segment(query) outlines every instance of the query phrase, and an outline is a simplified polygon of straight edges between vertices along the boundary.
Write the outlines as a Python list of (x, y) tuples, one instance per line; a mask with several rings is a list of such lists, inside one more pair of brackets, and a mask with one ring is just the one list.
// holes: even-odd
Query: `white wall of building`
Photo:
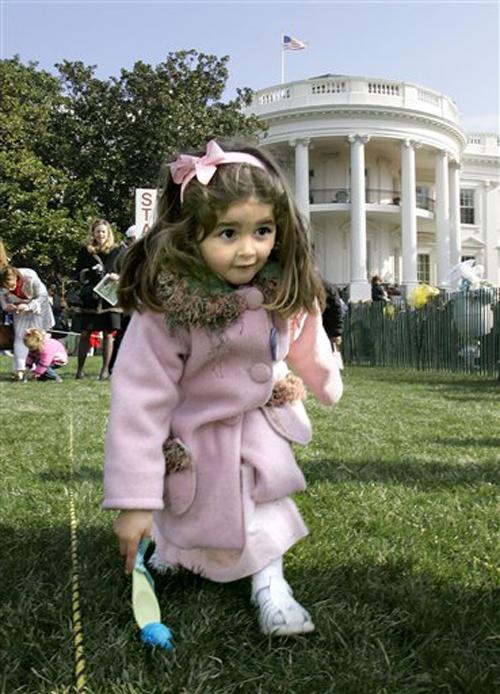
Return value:
[[(429, 262), (430, 282), (445, 287), (448, 268), (462, 256), (472, 256), (484, 265), (487, 279), (500, 285), (500, 147), (497, 135), (480, 134), (466, 135), (460, 125), (457, 107), (449, 97), (419, 85), (360, 77), (331, 75), (269, 88), (256, 93), (250, 110), (266, 121), (268, 129), (263, 141), (287, 171), (302, 213), (310, 219), (314, 243), (320, 268), (326, 278), (340, 285), (349, 284), (357, 299), (369, 297), (369, 276), (375, 273), (412, 288)], [(473, 190), (474, 210), (472, 223), (460, 223), (459, 189)]]

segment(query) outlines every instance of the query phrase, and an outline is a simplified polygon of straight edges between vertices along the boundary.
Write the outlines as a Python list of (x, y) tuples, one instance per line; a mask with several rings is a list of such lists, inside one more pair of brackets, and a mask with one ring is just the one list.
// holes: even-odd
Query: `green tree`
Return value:
[[(67, 259), (73, 257), (86, 227), (84, 191), (77, 181), (72, 181), (64, 171), (50, 163), (50, 153), (54, 143), (52, 124), (53, 114), (61, 105), (59, 82), (55, 77), (38, 69), (36, 63), (23, 64), (16, 58), (0, 61), (0, 91), (2, 95), (0, 106), (0, 237), (5, 243), (14, 264), (34, 267), (47, 279), (68, 274)], [(79, 203), (72, 206), (67, 203), (71, 197)]]
[(228, 76), (228, 55), (220, 58), (190, 50), (168, 54), (166, 61), (154, 66), (138, 61), (131, 70), (122, 70), (119, 77), (103, 81), (94, 76), (95, 66), (88, 67), (79, 62), (64, 62), (58, 65), (67, 106), (56, 114), (56, 129), (60, 136), (60, 149), (53, 149), (58, 161), (72, 177), (87, 181), (89, 198), (102, 214), (122, 228), (128, 226), (133, 218), (133, 190), (138, 187), (154, 187), (157, 183), (161, 165), (165, 158), (177, 151), (202, 146), (209, 137), (254, 136), (263, 126), (255, 116), (246, 116), (241, 110), (251, 102), (251, 90), (239, 89), (235, 98), (226, 103), (221, 100)]
[(66, 60), (57, 66), (57, 77), (39, 69), (36, 63), (22, 64), (18, 57), (0, 62), (0, 237), (5, 242), (14, 262), (35, 267), (46, 278), (71, 275), (78, 246), (85, 238), (91, 219), (102, 215), (122, 230), (130, 224), (134, 215), (134, 188), (155, 187), (164, 157), (187, 148), (201, 148), (210, 137), (223, 138), (238, 136), (253, 138), (262, 127), (256, 116), (246, 116), (242, 110), (251, 102), (251, 90), (238, 89), (236, 97), (225, 103), (222, 98), (228, 76), (228, 56), (218, 57), (189, 50), (169, 54), (164, 62), (154, 66), (138, 61), (131, 70), (122, 70), (119, 77), (100, 79), (95, 76), (96, 67)]

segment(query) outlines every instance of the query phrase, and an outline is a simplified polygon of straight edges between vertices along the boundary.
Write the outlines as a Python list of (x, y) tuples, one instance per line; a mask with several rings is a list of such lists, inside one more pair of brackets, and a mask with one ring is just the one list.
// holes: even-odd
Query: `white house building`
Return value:
[(448, 270), (462, 259), (474, 257), (485, 269), (485, 278), (500, 285), (500, 141), (496, 134), (466, 134), (462, 129), (456, 104), (446, 95), (413, 83), (339, 75), (324, 76), (273, 86), (256, 92), (248, 111), (261, 117), (269, 126), (263, 142), (288, 172), (302, 213), (310, 219), (318, 265), (325, 278), (339, 285), (350, 285), (351, 300), (370, 298), (369, 278), (376, 273), (409, 289), (422, 280), (446, 289)]

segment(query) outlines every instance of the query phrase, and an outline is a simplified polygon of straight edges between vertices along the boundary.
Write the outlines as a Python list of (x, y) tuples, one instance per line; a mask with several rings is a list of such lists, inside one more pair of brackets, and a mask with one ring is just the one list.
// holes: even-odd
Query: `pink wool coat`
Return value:
[(26, 360), (26, 366), (30, 369), (34, 363), (35, 365), (34, 373), (36, 377), (40, 377), (46, 372), (48, 367), (56, 365), (61, 366), (66, 365), (68, 361), (68, 356), (65, 347), (60, 341), (53, 338), (46, 337), (42, 349), (38, 352), (30, 352)]
[[(180, 548), (241, 549), (245, 544), (241, 486), (241, 463), (249, 463), (254, 470), (253, 500), (257, 503), (280, 499), (305, 488), (304, 478), (294, 459), (290, 442), (308, 443), (311, 435), (310, 424), (301, 401), (277, 407), (266, 407), (275, 382), (286, 376), (289, 365), (321, 403), (332, 406), (342, 395), (342, 385), (338, 364), (322, 326), (321, 315), (305, 315), (300, 321), (287, 321), (274, 317), (262, 307), (263, 295), (255, 286), (237, 290), (245, 297), (247, 308), (239, 319), (225, 328), (221, 334), (198, 328), (182, 329), (173, 334), (167, 329), (164, 315), (148, 311), (134, 314), (121, 346), (112, 379), (112, 399), (106, 440), (104, 509), (156, 509), (155, 524), (167, 541)], [(161, 446), (169, 435), (177, 437), (189, 453), (191, 463), (183, 470), (167, 473)]]

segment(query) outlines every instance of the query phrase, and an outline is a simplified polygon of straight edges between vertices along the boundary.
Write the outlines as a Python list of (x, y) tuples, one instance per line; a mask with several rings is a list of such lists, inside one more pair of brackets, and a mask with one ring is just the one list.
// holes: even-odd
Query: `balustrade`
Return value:
[(459, 121), (459, 116), (457, 108), (453, 101), (444, 95), (412, 83), (359, 77), (325, 75), (325, 77), (288, 83), (284, 85), (277, 85), (255, 93), (253, 104), (250, 109), (261, 115), (284, 108), (288, 109), (297, 107), (312, 106), (317, 103), (335, 105), (344, 103), (353, 104), (357, 103), (364, 104), (369, 103), (370, 96), (376, 104), (386, 103), (394, 107), (416, 109), (436, 115), (436, 112), (448, 120)]
[(264, 105), (282, 101), (282, 100), (290, 98), (290, 88), (283, 88), (281, 89), (273, 89), (265, 92), (259, 95), (258, 98), (259, 104)]
[(326, 80), (328, 81), (316, 82), (311, 85), (311, 92), (313, 95), (320, 94), (327, 94), (342, 93), (347, 91), (346, 86), (346, 82), (342, 80)]
[(434, 93), (427, 90), (419, 89), (417, 91), (417, 96), (418, 100), (431, 104), (435, 106), (439, 106), (439, 96)]
[(399, 84), (390, 82), (381, 82), (370, 81), (368, 84), (368, 92), (371, 94), (376, 94), (388, 96), (399, 96), (400, 94)]
[[(311, 188), (309, 192), (309, 200), (310, 204), (347, 204), (351, 203), (351, 188)], [(401, 192), (397, 190), (383, 189), (365, 189), (365, 198), (367, 204), (393, 205), (401, 205)], [(417, 208), (433, 212), (435, 205), (435, 200), (428, 196), (416, 193), (416, 204)]]
[[(478, 152), (478, 148), (480, 148), (481, 153), (490, 154), (494, 156), (498, 156), (498, 148), (500, 145), (500, 137), (494, 133), (469, 133), (467, 136), (467, 148), (473, 148), (471, 151)], [(467, 150), (465, 152), (467, 155)]]

